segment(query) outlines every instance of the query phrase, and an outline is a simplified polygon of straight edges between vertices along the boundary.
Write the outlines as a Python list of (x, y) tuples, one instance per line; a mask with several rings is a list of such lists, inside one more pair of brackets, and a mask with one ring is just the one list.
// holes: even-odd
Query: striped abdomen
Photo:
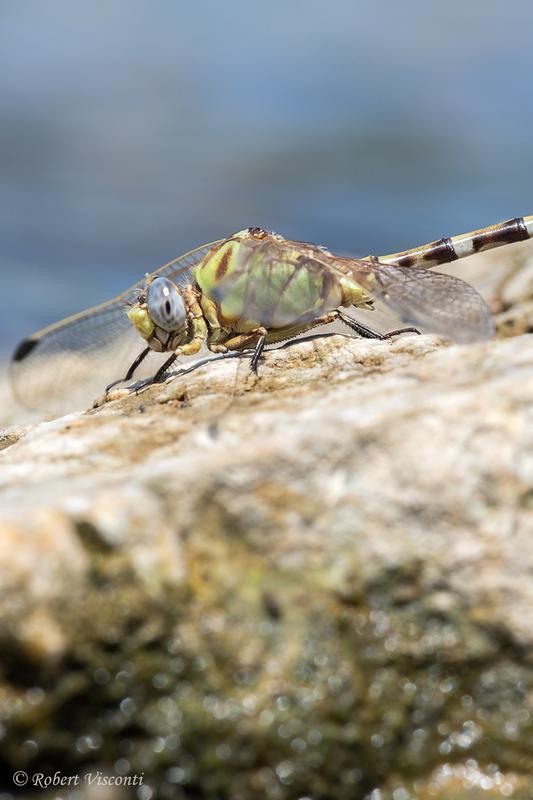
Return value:
[(458, 259), (486, 250), (504, 245), (529, 239), (533, 237), (533, 216), (520, 217), (478, 230), (471, 232), (441, 239), (409, 250), (378, 257), (381, 263), (408, 267), (412, 266), (423, 267), (431, 267), (452, 262)]

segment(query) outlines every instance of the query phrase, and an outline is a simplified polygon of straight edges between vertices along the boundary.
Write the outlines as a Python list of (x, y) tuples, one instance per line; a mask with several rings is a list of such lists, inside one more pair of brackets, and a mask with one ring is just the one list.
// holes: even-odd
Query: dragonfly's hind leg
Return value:
[(133, 376), (136, 370), (151, 350), (151, 347), (146, 347), (136, 358), (132, 363), (129, 368), (125, 376), (122, 378), (114, 381), (107, 386), (105, 391), (106, 395), (112, 388), (120, 383), (130, 380)]
[(397, 329), (384, 333), (379, 332), (357, 321), (340, 311), (338, 311), (337, 317), (345, 324), (362, 337), (372, 339), (385, 340), (403, 333), (413, 333), (420, 334), (420, 331), (414, 327), (405, 327)]

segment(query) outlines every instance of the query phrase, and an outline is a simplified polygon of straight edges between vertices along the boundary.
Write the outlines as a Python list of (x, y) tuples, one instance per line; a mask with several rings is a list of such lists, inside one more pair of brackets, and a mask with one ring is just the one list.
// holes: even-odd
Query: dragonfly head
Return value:
[(177, 286), (166, 278), (159, 276), (147, 282), (146, 290), (139, 296), (138, 301), (128, 312), (128, 317), (138, 332), (154, 350), (159, 351), (174, 349), (185, 340), (187, 333), (187, 311), (185, 302), (181, 293)]

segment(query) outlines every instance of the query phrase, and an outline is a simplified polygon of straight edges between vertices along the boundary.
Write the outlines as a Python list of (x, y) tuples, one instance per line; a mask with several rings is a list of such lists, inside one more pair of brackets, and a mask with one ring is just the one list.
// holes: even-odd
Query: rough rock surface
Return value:
[[(381, 343), (334, 336), (267, 354), (259, 378), (249, 376), (245, 362), (223, 361), (137, 395), (124, 396), (86, 413), (2, 432), (0, 461), (0, 789), (15, 795), (11, 775), (16, 769), (71, 774), (98, 769), (110, 775), (143, 774), (144, 787), (116, 797), (353, 800), (467, 800), (533, 797), (533, 409), (533, 337), (526, 335), (459, 348), (434, 337), (410, 335)], [(510, 297), (495, 310), (521, 319), (525, 289), (510, 288)]]

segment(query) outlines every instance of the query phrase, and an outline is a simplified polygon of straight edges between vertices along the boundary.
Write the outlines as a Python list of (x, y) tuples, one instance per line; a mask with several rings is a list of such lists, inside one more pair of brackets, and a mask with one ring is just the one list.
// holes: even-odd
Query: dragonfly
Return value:
[[(249, 228), (187, 252), (146, 276), (119, 296), (49, 326), (23, 340), (16, 349), (9, 368), (13, 395), (26, 407), (58, 411), (81, 407), (105, 387), (143, 375), (162, 381), (177, 357), (197, 355), (205, 347), (214, 354), (250, 353), (251, 369), (256, 371), (265, 346), (290, 340), (312, 329), (339, 320), (360, 336), (382, 340), (407, 332), (431, 331), (459, 342), (483, 341), (494, 335), (494, 322), (486, 302), (472, 286), (456, 277), (429, 269), (488, 249), (532, 238), (533, 216), (525, 216), (460, 235), (439, 239), (412, 249), (379, 257), (347, 258), (310, 243), (289, 240), (261, 228)], [(376, 331), (346, 312), (350, 309), (372, 309), (378, 300), (399, 316), (406, 327), (386, 332)]]

